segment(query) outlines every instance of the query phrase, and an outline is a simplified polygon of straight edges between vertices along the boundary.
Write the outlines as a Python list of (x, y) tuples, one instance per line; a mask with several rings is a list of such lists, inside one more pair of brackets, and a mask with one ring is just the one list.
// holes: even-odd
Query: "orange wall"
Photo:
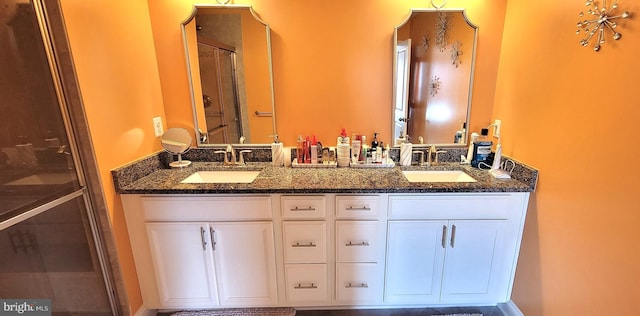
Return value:
[[(372, 136), (374, 131), (381, 132), (380, 140), (389, 143), (391, 131), (392, 77), (392, 47), (393, 29), (407, 17), (411, 8), (425, 8), (429, 4), (423, 0), (399, 1), (373, 1), (367, 0), (329, 1), (264, 0), (246, 1), (236, 0), (234, 4), (251, 4), (258, 15), (272, 28), (272, 42), (277, 130), (286, 146), (293, 146), (298, 135), (317, 134), (320, 139), (331, 144), (343, 126), (350, 133), (357, 132)], [(183, 126), (193, 128), (180, 23), (189, 15), (192, 2), (180, 0), (149, 0), (150, 11), (168, 126)], [(446, 8), (466, 8), (469, 19), (479, 27), (478, 64), (476, 69), (470, 130), (477, 131), (490, 122), (506, 1), (472, 0), (450, 0)], [(192, 1), (201, 4), (215, 4), (215, 1)]]
[[(637, 129), (640, 112), (638, 105), (637, 76), (640, 71), (640, 35), (636, 18), (620, 22), (618, 30), (624, 35), (617, 43), (608, 35), (600, 52), (581, 46), (575, 31), (579, 11), (585, 10), (584, 1), (541, 1), (508, 1), (493, 117), (503, 120), (502, 133), (505, 153), (537, 167), (540, 172), (539, 186), (531, 200), (512, 298), (526, 315), (637, 315), (640, 296), (640, 230), (639, 193), (637, 159), (639, 155)], [(640, 14), (640, 4), (635, 1), (619, 1), (620, 8)]]
[(155, 55), (148, 8), (146, 1), (115, 0), (106, 4), (96, 5), (93, 1), (79, 0), (61, 0), (62, 7), (80, 87), (108, 208), (129, 304), (134, 312), (142, 303), (120, 199), (115, 193), (110, 173), (111, 169), (159, 150), (160, 144), (154, 135), (151, 117), (165, 115)]

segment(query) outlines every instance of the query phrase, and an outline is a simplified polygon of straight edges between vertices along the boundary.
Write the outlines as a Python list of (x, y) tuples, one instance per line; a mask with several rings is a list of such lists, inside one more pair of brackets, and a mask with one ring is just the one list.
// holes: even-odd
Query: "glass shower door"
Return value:
[(68, 116), (55, 58), (43, 8), (44, 3), (56, 5), (56, 1), (33, 0), (29, 1), (9, 1), (0, 13), (0, 110), (4, 114), (0, 116), (0, 258), (0, 299), (50, 300), (52, 315), (115, 315), (117, 311), (107, 275), (97, 225), (89, 202), (82, 169)]

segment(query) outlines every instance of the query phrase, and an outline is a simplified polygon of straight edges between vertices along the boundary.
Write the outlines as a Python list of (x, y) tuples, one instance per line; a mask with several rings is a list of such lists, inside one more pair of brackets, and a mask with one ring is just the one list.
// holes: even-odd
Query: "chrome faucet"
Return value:
[(236, 152), (231, 144), (227, 144), (226, 150), (222, 150), (214, 151), (214, 153), (219, 153), (224, 155), (224, 158), (223, 165), (246, 165), (245, 159), (244, 158), (244, 154), (249, 152), (250, 154), (251, 150), (240, 150), (238, 153), (239, 156), (237, 161), (236, 158)]
[[(427, 166), (430, 167), (433, 163), (433, 165), (437, 165), (438, 163), (438, 154), (442, 153), (446, 153), (446, 151), (442, 150), (438, 151), (434, 144), (429, 148), (428, 155), (428, 159)], [(433, 162), (432, 160), (432, 156), (435, 156), (435, 160)]]

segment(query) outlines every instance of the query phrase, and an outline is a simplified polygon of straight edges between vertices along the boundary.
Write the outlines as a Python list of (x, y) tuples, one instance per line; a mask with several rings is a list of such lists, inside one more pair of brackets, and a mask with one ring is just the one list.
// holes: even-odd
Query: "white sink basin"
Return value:
[(185, 179), (180, 182), (182, 183), (252, 183), (260, 172), (261, 171), (254, 171), (241, 170), (237, 171), (199, 171), (194, 173)]
[(420, 170), (416, 171), (402, 171), (405, 176), (409, 182), (477, 182), (476, 180), (464, 172), (459, 170)]

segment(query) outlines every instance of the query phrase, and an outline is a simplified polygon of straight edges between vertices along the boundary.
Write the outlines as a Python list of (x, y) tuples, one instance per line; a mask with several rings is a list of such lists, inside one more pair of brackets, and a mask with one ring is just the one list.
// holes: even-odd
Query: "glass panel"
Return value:
[(74, 163), (71, 155), (63, 121), (41, 35), (32, 3), (22, 1), (14, 3), (10, 2), (0, 11), (0, 59), (2, 63), (0, 70), (0, 110), (3, 114), (0, 118), (0, 221), (79, 189), (80, 185), (76, 175)]
[(82, 197), (78, 197), (57, 207), (53, 208), (27, 220), (0, 231), (0, 253), (2, 257), (0, 265), (0, 298), (51, 299), (53, 315), (65, 315), (70, 312), (80, 315), (111, 315), (110, 305), (105, 291), (105, 287), (94, 245), (84, 203)]

